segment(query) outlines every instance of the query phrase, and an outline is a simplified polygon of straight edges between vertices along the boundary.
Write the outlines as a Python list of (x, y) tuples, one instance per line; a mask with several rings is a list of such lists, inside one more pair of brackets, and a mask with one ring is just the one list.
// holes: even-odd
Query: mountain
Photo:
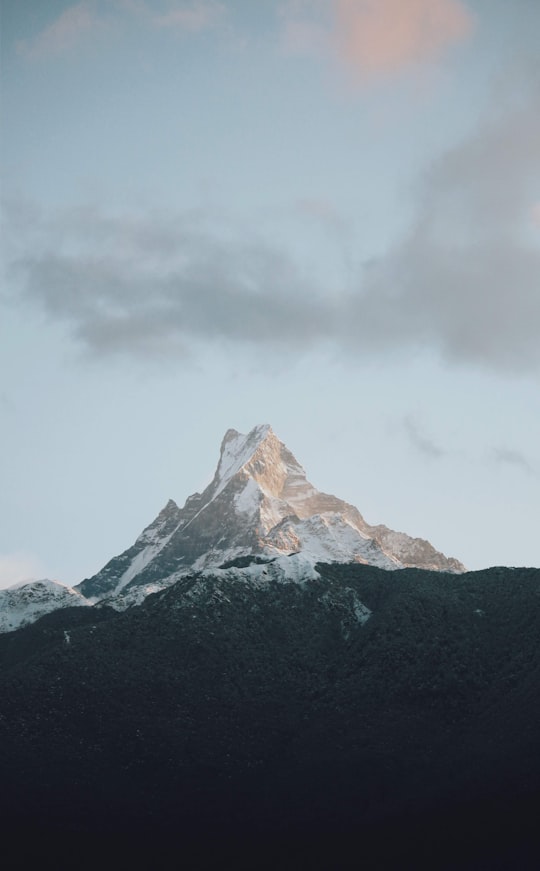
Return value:
[(540, 715), (540, 570), (496, 568), (474, 573), (451, 574), (414, 569), (391, 572), (360, 563), (312, 565), (301, 553), (264, 562), (258, 557), (239, 559), (239, 565), (190, 573), (135, 607), (119, 612), (109, 608), (70, 608), (50, 613), (33, 624), (0, 636), (0, 832), (5, 854), (14, 843), (19, 867), (32, 867), (50, 855), (56, 867), (92, 868), (119, 864), (131, 868), (338, 869), (422, 869), (451, 871), (528, 871), (539, 867), (540, 759), (537, 722)]
[(390, 570), (412, 567), (449, 572), (464, 572), (464, 567), (458, 560), (446, 557), (426, 541), (393, 531), (382, 525), (370, 526), (355, 507), (334, 496), (320, 492), (307, 480), (305, 471), (290, 451), (276, 436), (269, 425), (259, 425), (244, 436), (233, 429), (227, 431), (222, 442), (219, 461), (213, 479), (204, 492), (191, 495), (181, 509), (171, 500), (128, 550), (113, 559), (96, 575), (83, 581), (76, 589), (92, 601), (114, 600), (116, 608), (139, 603), (147, 595), (173, 583), (186, 574), (218, 567), (245, 556), (268, 558), (300, 552), (311, 562), (363, 563)]
[(0, 634), (0, 834), (5, 854), (17, 856), (17, 867), (33, 867), (51, 855), (56, 867), (92, 868), (120, 863), (131, 869), (172, 868), (339, 871), (343, 869), (467, 871), (539, 868), (540, 758), (537, 723), (540, 716), (540, 569), (495, 568), (473, 573), (434, 550), (430, 543), (367, 524), (353, 506), (313, 488), (295, 458), (267, 427), (257, 427), (245, 437), (229, 429), (212, 483), (180, 508), (171, 500), (131, 548), (74, 591), (49, 581), (18, 585), (0, 594), (5, 629)]
[(85, 606), (90, 604), (78, 591), (54, 581), (45, 580), (30, 581), (18, 583), (0, 591), (0, 633), (9, 632), (33, 622), (42, 616), (58, 609)]

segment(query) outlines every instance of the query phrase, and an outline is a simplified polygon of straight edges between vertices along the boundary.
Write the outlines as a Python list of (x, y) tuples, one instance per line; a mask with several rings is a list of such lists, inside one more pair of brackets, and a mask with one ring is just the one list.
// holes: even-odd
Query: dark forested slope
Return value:
[(271, 581), (263, 587), (242, 576), (189, 577), (122, 614), (106, 609), (73, 609), (55, 612), (29, 627), (0, 637), (0, 760), (2, 768), (2, 819), (5, 832), (16, 838), (30, 827), (38, 844), (68, 840), (96, 845), (111, 839), (121, 842), (133, 868), (161, 858), (164, 867), (197, 867), (197, 862), (221, 865), (228, 850), (237, 854), (236, 862), (271, 867), (424, 867), (470, 868), (527, 867), (536, 861), (535, 832), (540, 793), (540, 570), (500, 568), (457, 576), (411, 569), (393, 573), (358, 564), (317, 566), (322, 577), (300, 584)]

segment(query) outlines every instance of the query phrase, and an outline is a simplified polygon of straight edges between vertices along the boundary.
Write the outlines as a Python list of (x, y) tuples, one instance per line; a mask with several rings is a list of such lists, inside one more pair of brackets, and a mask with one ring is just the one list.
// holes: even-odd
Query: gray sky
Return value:
[(78, 3), (5, 0), (2, 5), (2, 281), (0, 299), (0, 586), (41, 574), (75, 584), (129, 544), (171, 496), (180, 504), (212, 477), (223, 432), (269, 422), (300, 460), (314, 484), (356, 504), (368, 520), (424, 537), (473, 569), (493, 564), (540, 565), (537, 525), (540, 512), (540, 66), (537, 47), (540, 5), (532, 0), (381, 0), (375, 5), (364, 0), (84, 0)]

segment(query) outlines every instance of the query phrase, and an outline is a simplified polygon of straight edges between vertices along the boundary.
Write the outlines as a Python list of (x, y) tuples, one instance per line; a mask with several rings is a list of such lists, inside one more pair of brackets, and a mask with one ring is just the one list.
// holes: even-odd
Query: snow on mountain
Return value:
[(60, 608), (79, 606), (88, 606), (90, 603), (78, 591), (54, 581), (44, 579), (36, 581), (20, 582), (0, 591), (0, 633), (9, 632), (32, 623), (42, 616)]
[(313, 566), (317, 562), (361, 562), (391, 570), (410, 566), (452, 572), (465, 571), (461, 563), (438, 552), (429, 542), (380, 526), (370, 526), (355, 507), (334, 496), (319, 492), (307, 479), (305, 471), (290, 451), (275, 435), (269, 425), (259, 425), (245, 435), (231, 428), (227, 431), (222, 442), (219, 460), (213, 479), (203, 493), (190, 496), (182, 509), (171, 500), (128, 550), (111, 560), (97, 575), (82, 582), (77, 589), (93, 601), (108, 601), (116, 607), (123, 607), (140, 602), (148, 594), (169, 585), (189, 573), (210, 570), (243, 556), (276, 557), (298, 553)]
[[(321, 581), (324, 590), (325, 585), (319, 573), (313, 566), (311, 559), (301, 554), (292, 554), (258, 562), (252, 562), (244, 566), (234, 566), (226, 568), (212, 568), (201, 572), (187, 589), (176, 596), (176, 608), (187, 609), (195, 607), (214, 606), (230, 602), (231, 592), (236, 587), (240, 587), (244, 593), (251, 589), (264, 589), (276, 584), (294, 584), (304, 589), (311, 581)], [(331, 587), (317, 597), (325, 608), (341, 615), (341, 630), (344, 637), (348, 639), (352, 627), (358, 624), (363, 625), (370, 617), (372, 612), (360, 599), (353, 588), (344, 585), (336, 590)]]
[[(320, 579), (320, 575), (315, 569), (311, 561), (301, 554), (293, 554), (289, 556), (281, 556), (265, 561), (251, 563), (246, 566), (233, 566), (222, 568), (210, 568), (200, 573), (199, 577), (195, 585), (191, 587), (187, 598), (194, 600), (199, 598), (198, 591), (204, 589), (211, 589), (215, 581), (224, 581), (226, 585), (234, 582), (238, 582), (245, 586), (264, 588), (274, 583), (293, 583), (303, 587), (308, 581)], [(211, 581), (210, 588), (207, 581)]]
[(396, 558), (383, 551), (378, 542), (363, 533), (339, 513), (329, 512), (323, 514), (317, 514), (299, 521), (289, 517), (272, 530), (272, 534), (268, 536), (267, 548), (271, 551), (275, 545), (277, 552), (281, 551), (286, 540), (295, 541), (301, 552), (313, 562), (347, 562), (352, 561), (361, 562), (391, 570), (403, 567)]

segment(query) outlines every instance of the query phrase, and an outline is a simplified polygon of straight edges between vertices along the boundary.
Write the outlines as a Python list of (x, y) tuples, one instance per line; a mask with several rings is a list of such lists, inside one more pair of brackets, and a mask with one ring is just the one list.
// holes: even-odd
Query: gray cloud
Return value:
[(534, 470), (528, 459), (526, 457), (522, 452), (516, 450), (503, 447), (493, 448), (492, 454), (493, 458), (498, 465), (509, 465), (517, 468), (528, 474), (535, 474)]
[(194, 340), (221, 340), (248, 345), (264, 344), (286, 348), (304, 348), (334, 335), (331, 304), (316, 292), (285, 253), (256, 240), (248, 242), (223, 237), (207, 228), (195, 215), (164, 219), (160, 217), (112, 219), (88, 208), (64, 214), (40, 233), (35, 222), (31, 249), (25, 246), (12, 256), (11, 275), (15, 285), (23, 288), (23, 298), (40, 304), (48, 314), (69, 324), (73, 335), (90, 350), (100, 354), (121, 353), (156, 357), (171, 353), (186, 353)]
[(412, 416), (409, 415), (404, 418), (403, 423), (404, 430), (408, 437), (410, 442), (416, 450), (425, 456), (432, 459), (439, 459), (447, 453), (421, 430), (417, 422)]
[[(10, 232), (12, 286), (55, 318), (68, 324), (73, 336), (89, 351), (99, 355), (123, 353), (146, 358), (188, 353), (194, 344), (211, 341), (297, 353), (329, 342), (354, 355), (397, 354), (426, 347), (449, 361), (513, 373), (537, 372), (540, 368), (540, 233), (534, 217), (540, 198), (540, 74), (520, 105), (508, 105), (466, 140), (433, 163), (417, 188), (417, 217), (407, 237), (381, 260), (369, 263), (348, 287), (323, 289), (309, 271), (309, 264), (299, 265), (287, 252), (247, 232), (236, 232), (200, 212), (172, 215), (155, 214), (110, 216), (89, 207), (46, 217), (26, 204), (13, 204), (6, 210)], [(322, 203), (307, 200), (303, 207), (327, 220)]]
[(464, 363), (477, 363), (493, 369), (516, 371), (538, 368), (540, 361), (540, 236), (534, 224), (534, 205), (540, 190), (540, 88), (539, 84), (521, 105), (504, 111), (467, 140), (441, 157), (426, 173), (418, 193), (419, 205), (416, 223), (405, 240), (367, 275), (363, 293), (357, 298), (357, 317), (350, 322), (358, 322), (362, 310), (368, 313), (367, 324), (377, 329), (381, 344), (417, 344), (435, 348), (445, 358)]

